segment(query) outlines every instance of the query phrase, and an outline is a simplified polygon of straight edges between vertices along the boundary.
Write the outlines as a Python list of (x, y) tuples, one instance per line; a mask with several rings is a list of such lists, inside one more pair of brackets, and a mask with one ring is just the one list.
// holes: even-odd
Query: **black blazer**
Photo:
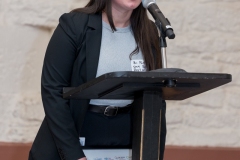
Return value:
[[(95, 78), (97, 70), (102, 36), (102, 19), (101, 14), (92, 14), (88, 15), (82, 13), (76, 12), (74, 13), (70, 13), (64, 14), (60, 17), (58, 25), (48, 45), (43, 66), (41, 84), (42, 99), (45, 112), (45, 117), (34, 141), (29, 155), (29, 159), (40, 160), (76, 160), (85, 156), (79, 142), (79, 134), (84, 121), (84, 117), (88, 107), (89, 100), (66, 100), (62, 98), (62, 87), (78, 86), (90, 80)], [(165, 134), (161, 134), (165, 143), (166, 128), (165, 115), (164, 113), (162, 128)]]

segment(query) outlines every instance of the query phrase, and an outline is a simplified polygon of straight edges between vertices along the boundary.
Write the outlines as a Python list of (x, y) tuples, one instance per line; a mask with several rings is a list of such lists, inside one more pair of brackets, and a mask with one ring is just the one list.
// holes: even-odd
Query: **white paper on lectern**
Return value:
[(97, 150), (83, 150), (87, 158), (87, 160), (132, 160), (132, 150), (128, 149), (99, 149)]

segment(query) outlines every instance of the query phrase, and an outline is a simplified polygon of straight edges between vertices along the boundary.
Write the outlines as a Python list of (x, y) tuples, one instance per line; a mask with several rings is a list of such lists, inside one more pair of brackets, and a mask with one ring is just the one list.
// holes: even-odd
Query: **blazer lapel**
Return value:
[(86, 63), (87, 77), (87, 81), (88, 81), (95, 78), (96, 76), (98, 65), (100, 51), (102, 34), (102, 16), (99, 14), (91, 14), (89, 15), (88, 28), (86, 34)]

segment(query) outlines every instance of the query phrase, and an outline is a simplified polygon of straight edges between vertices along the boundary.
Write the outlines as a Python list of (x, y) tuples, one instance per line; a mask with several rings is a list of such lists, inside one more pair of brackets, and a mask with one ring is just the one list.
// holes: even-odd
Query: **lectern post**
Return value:
[(162, 97), (162, 93), (158, 91), (144, 91), (136, 96), (133, 106), (133, 133), (132, 156), (132, 160), (159, 160), (161, 156), (162, 157), (164, 156), (159, 153), (165, 149), (161, 148), (160, 144), (161, 128), (161, 114), (163, 102)]

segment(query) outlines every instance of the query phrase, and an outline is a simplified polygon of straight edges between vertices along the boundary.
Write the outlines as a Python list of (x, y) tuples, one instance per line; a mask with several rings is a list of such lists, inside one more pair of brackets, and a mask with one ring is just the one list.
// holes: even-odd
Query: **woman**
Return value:
[[(70, 13), (62, 15), (59, 20), (59, 24), (54, 33), (49, 43), (45, 56), (42, 75), (42, 98), (46, 116), (45, 117), (34, 142), (29, 155), (29, 160), (63, 160), (86, 160), (82, 147), (79, 142), (79, 137), (84, 137), (86, 141), (84, 146), (101, 146), (105, 147), (110, 146), (114, 147), (117, 146), (127, 147), (131, 146), (131, 109), (129, 100), (67, 100), (62, 98), (62, 87), (78, 86), (104, 73), (115, 71), (132, 71), (131, 64), (131, 60), (145, 61), (146, 70), (153, 70), (161, 67), (160, 51), (158, 45), (158, 33), (154, 24), (147, 17), (146, 10), (141, 5), (141, 0), (90, 0), (86, 7), (74, 10)], [(100, 107), (110, 106), (118, 106), (119, 110), (124, 109), (124, 112), (115, 116), (107, 116), (100, 112)], [(166, 133), (165, 110), (162, 120), (162, 132), (161, 136), (162, 154), (163, 156)]]

